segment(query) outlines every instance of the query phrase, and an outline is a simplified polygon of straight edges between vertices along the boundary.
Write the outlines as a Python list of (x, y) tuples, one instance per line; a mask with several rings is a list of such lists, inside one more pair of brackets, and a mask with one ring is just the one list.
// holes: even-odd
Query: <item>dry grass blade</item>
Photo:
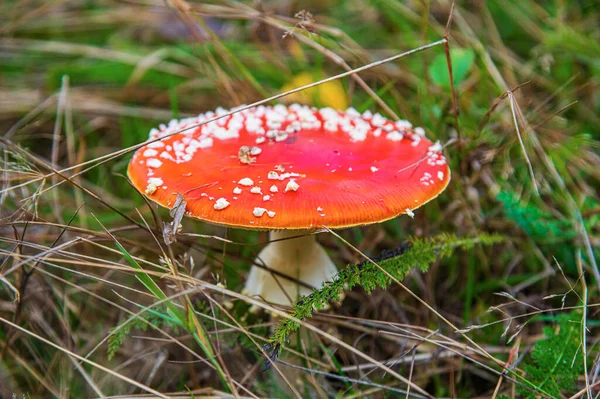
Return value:
[(112, 370), (99, 364), (87, 359), (60, 346), (36, 334), (13, 323), (1, 317), (0, 318), (0, 322), (5, 324), (35, 338), (40, 341), (66, 354), (84, 362), (96, 368), (114, 376), (128, 383), (164, 399), (169, 399), (169, 397), (155, 390), (127, 377), (115, 372)]
[(444, 33), (444, 37), (446, 41), (444, 45), (449, 77), (451, 91), (453, 112), (452, 112), (455, 122), (455, 127), (457, 135), (458, 141), (462, 147), (462, 143), (459, 122), (459, 110), (457, 97), (454, 82), (454, 76), (452, 67), (452, 63), (450, 53), (450, 31), (454, 10), (455, 10), (456, 2), (452, 1), (448, 19), (445, 29)]
[[(514, 97), (513, 93), (509, 91), (507, 94), (513, 117), (513, 120), (517, 135), (523, 154), (528, 166), (529, 172), (535, 192), (539, 195), (539, 190), (532, 163), (528, 155), (519, 126), (518, 119), (522, 119), (522, 114)], [(521, 117), (519, 118), (517, 117), (517, 113)]]

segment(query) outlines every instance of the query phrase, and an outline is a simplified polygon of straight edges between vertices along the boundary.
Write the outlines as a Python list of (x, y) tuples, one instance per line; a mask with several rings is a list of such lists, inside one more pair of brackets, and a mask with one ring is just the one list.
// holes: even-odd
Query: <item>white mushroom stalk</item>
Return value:
[[(255, 263), (263, 265), (276, 272), (277, 274), (256, 265), (252, 267), (245, 285), (245, 294), (253, 297), (260, 298), (272, 304), (290, 305), (302, 296), (310, 294), (313, 290), (296, 282), (299, 281), (311, 287), (320, 287), (322, 283), (330, 280), (337, 274), (337, 269), (327, 253), (316, 240), (316, 236), (311, 234), (310, 230), (280, 230), (270, 232), (270, 242), (259, 254)], [(280, 275), (291, 277), (286, 278)], [(297, 238), (290, 237), (302, 236)]]

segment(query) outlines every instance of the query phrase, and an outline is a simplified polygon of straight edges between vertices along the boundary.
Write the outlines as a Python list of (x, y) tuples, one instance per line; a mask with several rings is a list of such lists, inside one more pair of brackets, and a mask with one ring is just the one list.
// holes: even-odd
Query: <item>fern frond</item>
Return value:
[(501, 202), (503, 206), (505, 215), (510, 219), (517, 223), (529, 236), (536, 240), (548, 242), (549, 241), (562, 241), (571, 239), (577, 235), (576, 230), (571, 221), (564, 219), (557, 219), (556, 216), (549, 214), (533, 204), (523, 204), (515, 193), (508, 191), (502, 191), (497, 196), (497, 200)]
[[(450, 256), (458, 248), (469, 249), (478, 244), (489, 245), (497, 243), (503, 240), (502, 236), (483, 234), (477, 237), (460, 238), (450, 234), (442, 234), (431, 238), (412, 238), (394, 250), (384, 251), (381, 257), (373, 260), (377, 265), (370, 261), (365, 262), (359, 265), (351, 265), (342, 270), (330, 281), (325, 283), (319, 288), (296, 302), (290, 314), (294, 319), (286, 319), (277, 325), (269, 343), (264, 349), (269, 354), (271, 359), (265, 362), (265, 368), (270, 367), (271, 362), (278, 354), (290, 335), (301, 327), (297, 320), (303, 321), (313, 316), (314, 311), (322, 310), (330, 301), (338, 301), (346, 288), (350, 290), (356, 286), (361, 286), (369, 293), (377, 288), (385, 289), (391, 282), (390, 276), (401, 281), (413, 268), (417, 268), (423, 272), (427, 271), (430, 265), (438, 259)], [(382, 273), (378, 265), (390, 274)]]
[[(526, 360), (524, 367), (528, 384), (555, 397), (562, 397), (561, 393), (574, 393), (576, 389), (575, 381), (584, 373), (583, 355), (580, 349), (581, 341), (579, 334), (581, 316), (574, 312), (558, 316), (556, 325), (544, 328), (545, 338), (537, 341), (529, 359)], [(528, 399), (536, 398), (535, 394), (521, 387), (522, 394)]]

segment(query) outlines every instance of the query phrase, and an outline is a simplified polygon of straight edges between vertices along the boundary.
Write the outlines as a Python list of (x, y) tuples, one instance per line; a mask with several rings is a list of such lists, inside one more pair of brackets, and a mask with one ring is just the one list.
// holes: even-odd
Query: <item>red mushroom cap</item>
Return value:
[[(438, 196), (450, 182), (450, 172), (439, 143), (433, 144), (425, 138), (423, 128), (413, 128), (407, 120), (394, 122), (368, 111), (362, 115), (352, 108), (343, 113), (329, 108), (319, 109), (296, 105), (258, 106), (144, 146), (135, 153), (129, 165), (128, 174), (136, 188), (162, 206), (172, 207), (180, 193), (187, 204), (186, 215), (217, 224), (248, 229), (305, 229), (322, 227), (339, 228), (380, 222), (405, 213), (412, 216), (412, 211)], [(150, 132), (150, 139), (155, 139), (226, 113), (222, 108), (215, 112), (208, 112), (197, 117), (174, 121)]]

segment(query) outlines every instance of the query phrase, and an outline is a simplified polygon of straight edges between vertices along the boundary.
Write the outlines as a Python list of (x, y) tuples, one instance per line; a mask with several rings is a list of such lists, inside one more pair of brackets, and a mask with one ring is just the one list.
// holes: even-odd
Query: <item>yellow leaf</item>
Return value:
[[(285, 102), (328, 107), (339, 110), (345, 110), (348, 106), (346, 94), (342, 85), (338, 79), (300, 92), (289, 95), (283, 98)], [(303, 72), (293, 77), (291, 81), (284, 85), (281, 89), (282, 92), (288, 91), (295, 88), (309, 84), (314, 82), (313, 75), (307, 72)]]

